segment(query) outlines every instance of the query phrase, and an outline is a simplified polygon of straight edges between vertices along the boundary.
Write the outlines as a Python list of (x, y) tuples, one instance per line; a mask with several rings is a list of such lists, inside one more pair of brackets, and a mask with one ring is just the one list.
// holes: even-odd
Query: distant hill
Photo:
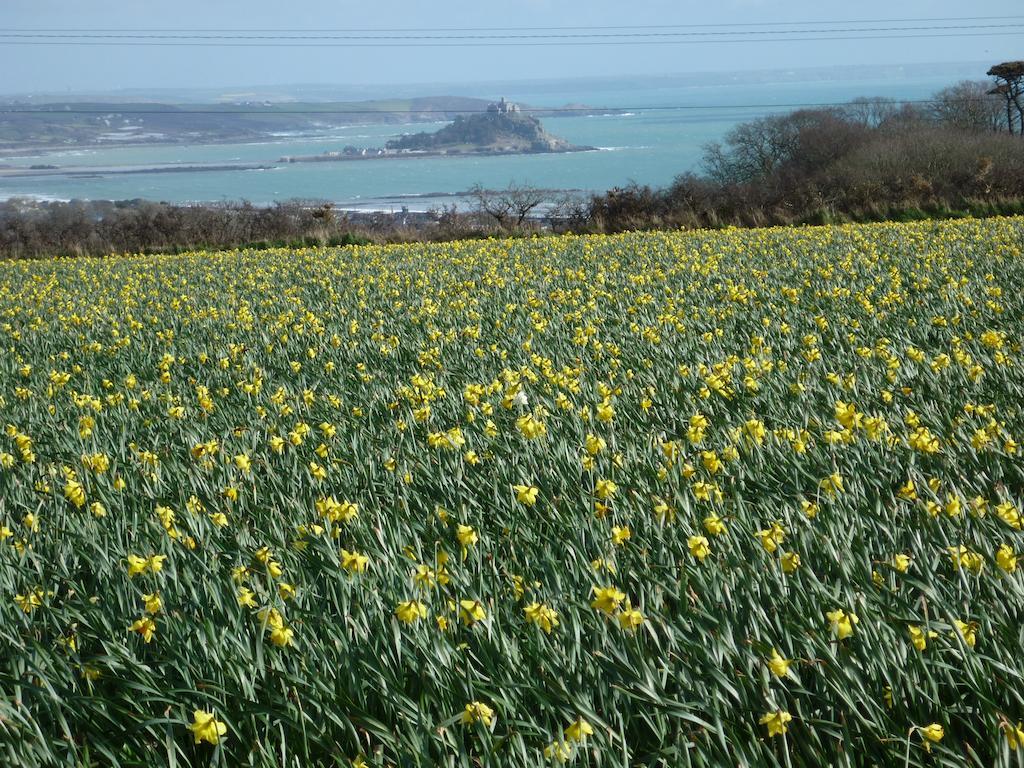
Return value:
[(547, 153), (576, 151), (591, 148), (576, 147), (568, 142), (547, 132), (537, 118), (518, 112), (488, 112), (483, 114), (457, 115), (452, 123), (433, 133), (424, 132), (405, 136), (386, 142), (387, 150), (441, 153), (464, 152), (490, 152)]
[[(317, 135), (337, 127), (353, 125), (448, 121), (467, 113), (482, 113), (490, 103), (483, 99), (455, 96), (424, 97), (345, 102), (277, 102), (250, 100), (201, 104), (193, 103), (74, 101), (40, 103), (35, 100), (0, 100), (0, 149), (50, 148), (89, 145), (208, 143), (263, 140), (286, 135)], [(619, 110), (581, 107), (565, 113), (570, 115), (611, 114)], [(554, 110), (533, 112), (541, 116), (558, 112)]]

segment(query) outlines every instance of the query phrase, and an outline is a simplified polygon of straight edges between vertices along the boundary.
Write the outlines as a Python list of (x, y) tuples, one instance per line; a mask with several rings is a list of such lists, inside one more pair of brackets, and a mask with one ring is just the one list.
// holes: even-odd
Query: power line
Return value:
[[(286, 109), (278, 110), (271, 108), (260, 110), (227, 108), (223, 109), (139, 109), (95, 108), (83, 109), (0, 107), (0, 114), (30, 114), (53, 115), (78, 114), (113, 115), (221, 115), (225, 116), (246, 115), (391, 115), (404, 113), (386, 110), (352, 109)], [(520, 110), (526, 113), (560, 114), (603, 113), (613, 115), (625, 112), (653, 112), (699, 110), (780, 109), (802, 109), (858, 106), (857, 102), (819, 102), (736, 104), (714, 105), (706, 104), (662, 105), (602, 108), (581, 107), (525, 108)], [(933, 104), (943, 102), (972, 103), (987, 103), (993, 100), (963, 97), (950, 99), (900, 99), (882, 102), (896, 106)], [(442, 115), (460, 115), (487, 114), (485, 109), (413, 109), (408, 110), (409, 115), (433, 114)]]
[(329, 33), (375, 32), (417, 33), (479, 32), (606, 30), (655, 29), (690, 29), (736, 27), (757, 27), (856, 24), (882, 24), (969, 21), (1000, 21), (1023, 19), (1024, 15), (1002, 15), (998, 16), (979, 16), (858, 19), (790, 21), (734, 22), (691, 24), (564, 26), (489, 27), (357, 28), (231, 28), (111, 28), (103, 27), (81, 28), (0, 28), (4, 32), (62, 32), (183, 33), (187, 32), (208, 33), (254, 33), (261, 32), (294, 33), (314, 32)]
[(903, 35), (859, 35), (763, 38), (758, 40), (742, 39), (704, 39), (642, 40), (528, 41), (502, 42), (484, 41), (462, 42), (420, 42), (416, 41), (394, 42), (319, 43), (299, 42), (240, 42), (234, 43), (209, 41), (179, 42), (122, 40), (102, 42), (83, 40), (24, 40), (0, 41), (0, 45), (14, 46), (147, 47), (290, 48), (415, 48), (510, 47), (681, 45), (780, 42), (927, 39), (948, 38), (1020, 36), (1020, 32), (992, 32), (934, 33)]
[(273, 41), (294, 40), (394, 40), (398, 41), (425, 40), (510, 40), (600, 38), (604, 39), (633, 38), (696, 37), (776, 36), (784, 34), (838, 34), (872, 32), (898, 32), (981, 29), (999, 29), (1024, 27), (1023, 23), (949, 26), (916, 26), (845, 28), (825, 28), (770, 30), (673, 32), (590, 32), (526, 34), (404, 35), (347, 35), (325, 34), (309, 35), (191, 34), (51, 33), (0, 33), (0, 37), (19, 39), (93, 39), (116, 40), (269, 40)]
[(52, 33), (12, 33), (0, 32), (0, 38), (39, 40), (58, 40), (76, 43), (81, 40), (127, 41), (132, 42), (159, 40), (187, 41), (192, 44), (209, 41), (306, 41), (329, 40), (378, 41), (387, 40), (400, 42), (417, 41), (458, 41), (509, 40), (524, 41), (547, 40), (616, 40), (627, 38), (657, 41), (662, 38), (679, 38), (679, 42), (691, 42), (683, 38), (705, 37), (730, 38), (746, 36), (776, 37), (780, 35), (800, 35), (825, 34), (832, 35), (859, 34), (869, 32), (907, 32), (955, 30), (959, 35), (966, 30), (1020, 28), (1024, 23), (948, 26), (921, 26), (842, 28), (825, 28), (766, 30), (673, 32), (593, 32), (514, 34), (410, 35), (321, 34), (311, 35), (194, 34)]

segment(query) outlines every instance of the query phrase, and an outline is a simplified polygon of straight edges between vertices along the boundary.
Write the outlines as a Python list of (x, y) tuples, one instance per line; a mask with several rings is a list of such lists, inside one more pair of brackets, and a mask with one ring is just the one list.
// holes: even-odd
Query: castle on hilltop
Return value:
[(515, 103), (505, 101), (504, 97), (502, 97), (499, 102), (489, 104), (487, 108), (487, 113), (498, 114), (506, 114), (519, 113), (520, 109), (519, 105)]

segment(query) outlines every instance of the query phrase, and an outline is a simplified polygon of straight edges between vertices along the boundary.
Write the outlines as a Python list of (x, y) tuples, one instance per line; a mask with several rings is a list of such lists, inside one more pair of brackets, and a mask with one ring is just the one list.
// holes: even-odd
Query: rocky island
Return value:
[(402, 136), (387, 142), (383, 148), (360, 148), (348, 146), (339, 151), (330, 151), (319, 155), (282, 157), (279, 161), (289, 163), (369, 159), (393, 157), (473, 156), (490, 155), (556, 153), (594, 151), (594, 147), (574, 145), (547, 132), (538, 119), (521, 111), (518, 105), (502, 100), (489, 105), (485, 113), (456, 116), (452, 123), (433, 133), (424, 132)]

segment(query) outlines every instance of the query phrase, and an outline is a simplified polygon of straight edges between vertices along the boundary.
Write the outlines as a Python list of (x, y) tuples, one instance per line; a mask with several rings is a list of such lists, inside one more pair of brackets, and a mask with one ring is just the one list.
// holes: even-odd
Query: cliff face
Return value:
[(573, 151), (582, 149), (548, 133), (536, 118), (520, 113), (487, 113), (454, 118), (454, 122), (434, 133), (420, 133), (402, 137), (388, 142), (386, 146), (390, 150), (424, 151), (437, 152), (453, 150), (457, 151), (530, 152), (536, 153)]

